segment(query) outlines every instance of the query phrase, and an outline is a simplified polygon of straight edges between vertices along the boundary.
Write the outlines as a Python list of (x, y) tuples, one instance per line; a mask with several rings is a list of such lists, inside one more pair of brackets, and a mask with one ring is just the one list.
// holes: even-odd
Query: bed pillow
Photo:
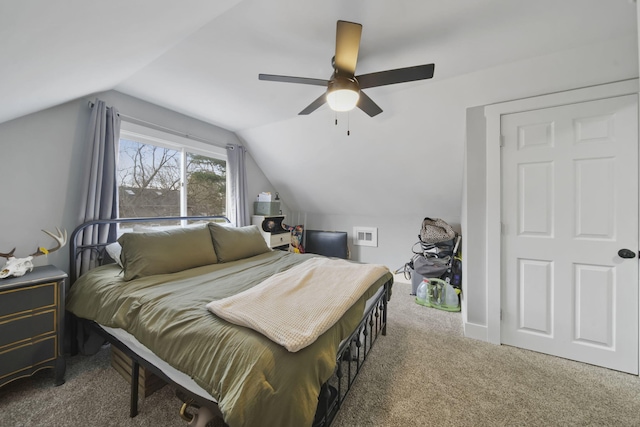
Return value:
[(124, 270), (124, 281), (159, 274), (172, 273), (205, 265), (217, 263), (218, 259), (215, 252), (210, 233), (206, 225), (202, 225), (199, 227), (179, 228), (163, 231), (157, 231), (145, 233), (125, 233), (118, 240), (122, 247), (121, 258)]
[(123, 265), (120, 258), (122, 248), (119, 242), (114, 242), (110, 244), (109, 244), (105, 247), (106, 251), (111, 258), (123, 269)]
[(253, 225), (242, 227), (230, 227), (221, 225), (214, 223), (209, 223), (208, 225), (213, 243), (219, 262), (228, 262), (250, 257), (271, 251), (261, 234), (257, 226)]
[[(118, 265), (122, 268), (124, 268), (120, 258), (122, 247), (117, 241), (109, 244), (105, 247), (107, 253), (110, 257)], [(160, 231), (151, 227), (147, 227), (138, 225), (134, 225), (131, 232), (138, 233), (142, 233)]]

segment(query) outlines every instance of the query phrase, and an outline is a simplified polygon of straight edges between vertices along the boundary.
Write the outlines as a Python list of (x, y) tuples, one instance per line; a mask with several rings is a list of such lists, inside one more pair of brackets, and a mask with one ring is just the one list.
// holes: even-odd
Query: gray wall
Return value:
[[(384, 216), (336, 215), (306, 214), (306, 229), (312, 229), (336, 231), (347, 231), (349, 238), (349, 247), (352, 259), (385, 265), (393, 271), (402, 267), (413, 257), (411, 250), (414, 243), (418, 242), (418, 237), (423, 219), (425, 215), (420, 213), (406, 214), (399, 212), (394, 215)], [(378, 247), (359, 246), (353, 245), (353, 227), (378, 227)], [(438, 214), (437, 208), (427, 212), (434, 217), (441, 217), (459, 232), (460, 228), (457, 218), (449, 218)]]
[[(34, 252), (37, 246), (49, 247), (53, 242), (40, 229), (52, 230), (57, 226), (67, 229), (69, 233), (79, 224), (80, 193), (82, 186), (80, 180), (83, 168), (81, 161), (85, 154), (87, 129), (90, 112), (87, 102), (97, 97), (116, 107), (123, 114), (214, 141), (216, 145), (223, 147), (228, 143), (240, 143), (235, 134), (226, 130), (114, 91), (110, 91), (79, 99), (45, 110), (0, 124), (0, 144), (3, 160), (0, 169), (0, 181), (5, 191), (4, 199), (0, 204), (0, 252), (7, 252), (16, 246), (16, 256), (22, 257)], [(271, 185), (249, 153), (247, 160), (248, 185), (250, 194), (271, 189)], [(38, 264), (50, 263), (66, 271), (69, 264), (68, 247), (60, 251), (36, 260)]]

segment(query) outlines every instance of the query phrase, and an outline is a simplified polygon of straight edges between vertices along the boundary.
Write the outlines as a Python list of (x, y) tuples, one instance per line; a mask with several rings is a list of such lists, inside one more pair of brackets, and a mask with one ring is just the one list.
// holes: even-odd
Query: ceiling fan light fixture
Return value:
[(335, 54), (331, 61), (333, 73), (329, 80), (281, 75), (259, 74), (257, 78), (261, 80), (322, 86), (326, 88), (326, 92), (319, 96), (298, 114), (307, 115), (313, 112), (327, 102), (333, 111), (350, 111), (356, 106), (371, 118), (383, 112), (383, 111), (370, 97), (360, 90), (383, 86), (433, 78), (435, 64), (426, 64), (364, 74), (355, 75), (362, 31), (362, 25), (357, 23), (338, 20), (336, 30), (336, 41)]
[(332, 110), (340, 112), (349, 111), (356, 107), (359, 99), (359, 87), (355, 79), (353, 79), (342, 77), (336, 77), (329, 82), (326, 98), (327, 102)]

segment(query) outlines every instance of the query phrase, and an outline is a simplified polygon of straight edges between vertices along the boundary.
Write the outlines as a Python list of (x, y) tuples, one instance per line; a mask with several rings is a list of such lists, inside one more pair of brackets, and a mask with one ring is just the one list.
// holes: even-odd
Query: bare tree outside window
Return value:
[[(176, 216), (180, 215), (182, 174), (182, 151), (145, 144), (120, 138), (119, 160), (118, 164), (119, 218)], [(226, 161), (187, 152), (185, 161), (187, 205), (187, 215), (224, 215), (226, 207)]]

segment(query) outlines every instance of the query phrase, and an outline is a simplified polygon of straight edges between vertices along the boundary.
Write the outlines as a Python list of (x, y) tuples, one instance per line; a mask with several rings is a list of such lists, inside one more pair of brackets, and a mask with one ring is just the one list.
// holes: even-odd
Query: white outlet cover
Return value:
[(353, 228), (353, 244), (357, 246), (365, 246), (378, 247), (378, 231), (377, 227), (364, 227), (358, 226)]

